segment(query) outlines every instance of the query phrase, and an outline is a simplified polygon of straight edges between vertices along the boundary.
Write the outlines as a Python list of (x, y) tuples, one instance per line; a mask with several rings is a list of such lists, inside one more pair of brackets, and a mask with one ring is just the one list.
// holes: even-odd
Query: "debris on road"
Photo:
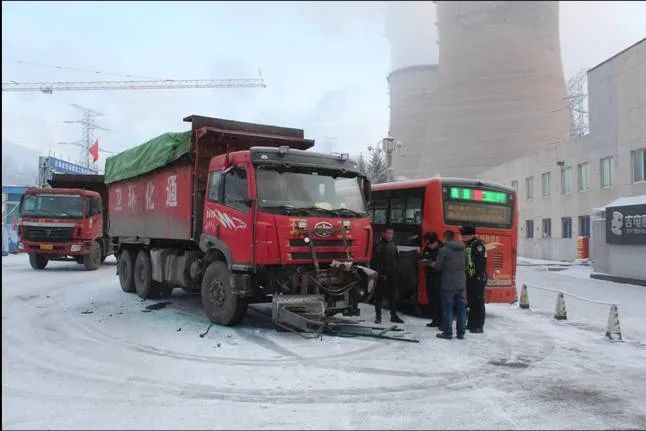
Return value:
[(83, 314), (92, 314), (95, 312), (91, 310), (87, 310), (80, 313)]
[(202, 339), (205, 335), (207, 335), (210, 329), (213, 325), (212, 322), (207, 328), (205, 332), (204, 332), (199, 335)]
[(167, 301), (164, 301), (149, 305), (144, 308), (147, 310), (156, 310), (164, 308), (168, 305), (172, 303), (173, 302)]

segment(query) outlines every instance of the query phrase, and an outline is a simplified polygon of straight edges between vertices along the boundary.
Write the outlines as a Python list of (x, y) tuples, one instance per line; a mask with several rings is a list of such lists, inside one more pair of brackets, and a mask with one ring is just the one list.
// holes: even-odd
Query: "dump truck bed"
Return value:
[(129, 242), (147, 242), (151, 240), (170, 240), (199, 241), (203, 206), (207, 185), (209, 161), (214, 157), (229, 152), (246, 150), (254, 146), (266, 146), (273, 147), (288, 146), (299, 149), (308, 149), (314, 145), (314, 141), (304, 138), (303, 130), (251, 123), (247, 123), (193, 115), (185, 118), (192, 126), (190, 131), (161, 135), (141, 145), (111, 157), (106, 162), (106, 181), (108, 185), (110, 200), (109, 214), (110, 220), (110, 236)]

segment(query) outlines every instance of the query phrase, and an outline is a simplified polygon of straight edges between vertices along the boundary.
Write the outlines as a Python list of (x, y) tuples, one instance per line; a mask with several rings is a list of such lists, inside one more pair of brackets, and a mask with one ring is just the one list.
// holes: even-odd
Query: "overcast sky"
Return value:
[[(2, 93), (2, 131), (3, 153), (7, 142), (66, 155), (71, 161), (78, 158), (78, 148), (55, 144), (62, 141), (80, 140), (81, 126), (62, 122), (81, 118), (71, 103), (81, 104), (106, 114), (96, 121), (111, 131), (98, 131), (101, 147), (115, 151), (132, 147), (164, 132), (187, 130), (181, 118), (193, 114), (303, 128), (307, 137), (316, 139), (319, 151), (360, 152), (387, 134), (389, 113), (386, 75), (392, 70), (384, 11), (393, 7), (409, 9), (402, 14), (426, 41), (411, 47), (412, 56), (422, 63), (435, 60), (434, 10), (434, 4), (386, 4), (375, 2), (341, 3), (255, 2), (251, 3), (131, 2), (2, 2), (2, 81), (126, 80), (131, 78), (106, 74), (117, 73), (163, 79), (257, 78), (260, 69), (268, 88), (206, 89), (147, 91), (35, 93)], [(562, 62), (567, 76), (580, 68), (590, 68), (646, 36), (646, 2), (560, 2)], [(17, 61), (102, 71), (98, 74), (21, 64)]]

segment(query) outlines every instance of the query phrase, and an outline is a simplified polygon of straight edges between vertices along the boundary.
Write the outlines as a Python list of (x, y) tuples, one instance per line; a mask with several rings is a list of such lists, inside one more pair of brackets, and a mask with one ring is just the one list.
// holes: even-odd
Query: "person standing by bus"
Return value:
[(383, 298), (385, 294), (388, 294), (391, 322), (397, 323), (404, 323), (397, 314), (399, 294), (397, 283), (399, 267), (399, 253), (397, 247), (393, 241), (394, 235), (394, 229), (390, 226), (386, 226), (381, 239), (375, 246), (372, 268), (378, 272), (379, 278), (376, 288), (375, 297), (375, 312), (376, 316), (375, 323), (381, 323), (381, 315)]
[(463, 226), (460, 230), (466, 248), (467, 266), (466, 270), (467, 280), (467, 296), (469, 309), (467, 327), (471, 333), (483, 333), (485, 317), (485, 287), (487, 282), (486, 265), (486, 249), (484, 244), (480, 239), (475, 236), (476, 232), (474, 226)]
[(420, 259), (425, 268), (425, 281), (428, 301), (429, 303), (432, 321), (426, 325), (429, 327), (440, 327), (442, 322), (442, 309), (440, 289), (440, 273), (433, 267), (433, 263), (436, 262), (438, 252), (442, 244), (435, 232), (428, 232), (424, 234), (425, 246), (422, 251), (422, 254)]
[(441, 290), (443, 311), (442, 332), (437, 334), (437, 338), (452, 339), (453, 312), (455, 307), (456, 321), (456, 331), (458, 339), (464, 339), (465, 327), (466, 264), (465, 249), (463, 244), (455, 240), (455, 234), (451, 231), (444, 232), (444, 246), (439, 249), (435, 265), (435, 269), (441, 272)]

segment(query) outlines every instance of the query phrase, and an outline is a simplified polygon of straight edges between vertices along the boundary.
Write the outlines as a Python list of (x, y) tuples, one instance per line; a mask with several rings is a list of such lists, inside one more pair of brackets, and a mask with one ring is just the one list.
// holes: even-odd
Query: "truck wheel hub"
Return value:
[(212, 303), (213, 303), (218, 307), (223, 307), (225, 299), (224, 285), (221, 280), (215, 280), (210, 283), (209, 288), (209, 295)]

